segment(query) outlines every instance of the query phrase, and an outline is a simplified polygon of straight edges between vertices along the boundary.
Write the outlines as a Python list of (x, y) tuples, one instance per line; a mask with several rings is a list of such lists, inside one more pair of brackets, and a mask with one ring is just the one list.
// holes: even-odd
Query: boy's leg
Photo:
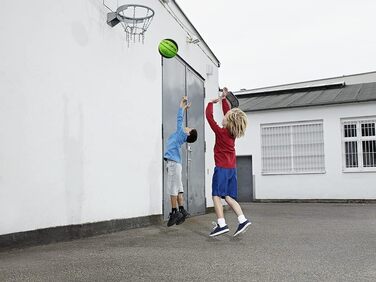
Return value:
[(184, 206), (184, 198), (183, 194), (184, 194), (183, 192), (179, 192), (177, 199), (179, 207)]
[(243, 214), (242, 210), (238, 202), (229, 196), (227, 196), (226, 195), (225, 200), (232, 209), (236, 214), (238, 217)]
[(180, 221), (183, 216), (180, 212), (177, 211), (178, 197), (178, 176), (177, 172), (178, 172), (177, 164), (176, 162), (168, 161), (167, 165), (168, 173), (167, 178), (168, 192), (170, 196), (170, 198), (172, 210), (169, 216), (169, 220), (167, 224), (167, 226), (171, 226), (175, 224)]
[(183, 216), (177, 209), (177, 200), (178, 196), (174, 195), (170, 195), (171, 204), (172, 210), (170, 214), (169, 215), (169, 219), (167, 225), (169, 227), (175, 224), (179, 224), (177, 223), (180, 222)]
[(179, 212), (180, 212), (182, 216), (176, 223), (178, 225), (184, 222), (187, 216), (188, 217), (189, 216), (188, 212), (184, 209), (184, 189), (182, 181), (182, 166), (181, 164), (177, 164), (177, 171), (176, 169), (177, 175), (177, 181), (178, 193), (177, 200), (179, 207)]
[(222, 199), (218, 196), (214, 196), (212, 197), (213, 199), (214, 207), (217, 218), (217, 219), (222, 218), (224, 218), (223, 208), (221, 200)]
[(229, 194), (225, 198), (226, 201), (238, 217), (238, 220), (239, 224), (234, 236), (236, 236), (243, 232), (245, 232), (247, 228), (251, 225), (251, 222), (246, 219), (240, 206), (238, 202), (235, 200), (237, 196), (237, 174), (236, 169), (233, 169), (228, 171), (228, 190)]
[(214, 227), (212, 232), (211, 232), (209, 236), (213, 237), (216, 236), (229, 232), (229, 229), (227, 225), (226, 224), (224, 217), (223, 208), (221, 200), (222, 199), (218, 196), (213, 196), (213, 201), (216, 214), (217, 218), (217, 223), (216, 227)]
[(190, 215), (185, 209), (184, 206), (185, 203), (184, 198), (184, 194), (183, 192), (179, 192), (177, 200), (178, 201), (179, 211), (183, 214), (184, 218), (184, 219)]
[(212, 185), (212, 197), (214, 205), (215, 212), (217, 217), (217, 224), (212, 231), (209, 236), (213, 237), (216, 236), (229, 232), (229, 228), (226, 224), (224, 217), (223, 208), (220, 195), (224, 193), (225, 184), (224, 186), (224, 177), (225, 175), (223, 169), (216, 167), (214, 170)]
[(246, 219), (238, 202), (229, 196), (226, 196), (225, 201), (226, 199), (226, 201), (236, 214), (238, 216), (238, 220), (239, 224), (237, 229), (234, 234), (234, 236), (236, 236), (247, 230), (247, 229), (251, 224), (251, 222), (250, 221)]
[(177, 208), (178, 196), (170, 195), (171, 204), (172, 210), (173, 212), (175, 209), (175, 212)]

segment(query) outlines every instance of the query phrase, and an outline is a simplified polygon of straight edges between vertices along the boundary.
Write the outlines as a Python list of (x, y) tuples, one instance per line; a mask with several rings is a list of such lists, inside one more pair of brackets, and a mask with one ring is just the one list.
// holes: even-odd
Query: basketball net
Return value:
[(145, 33), (150, 25), (152, 21), (154, 15), (154, 11), (150, 8), (142, 5), (130, 4), (132, 5), (125, 5), (118, 7), (116, 12), (123, 28), (126, 34), (126, 40), (128, 48), (131, 43), (141, 42), (144, 44)]

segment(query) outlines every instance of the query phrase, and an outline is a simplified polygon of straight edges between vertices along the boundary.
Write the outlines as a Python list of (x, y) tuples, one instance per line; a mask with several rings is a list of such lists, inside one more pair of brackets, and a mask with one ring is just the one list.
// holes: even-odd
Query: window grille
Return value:
[(315, 121), (311, 122), (286, 123), (282, 124), (267, 124), (261, 125), (262, 166), (262, 174), (285, 174), (308, 173), (321, 173), (325, 172), (324, 146), (323, 137), (323, 126), (322, 121)]
[(342, 134), (343, 160), (343, 167), (344, 171), (376, 171), (376, 117), (371, 118), (345, 119), (341, 120)]

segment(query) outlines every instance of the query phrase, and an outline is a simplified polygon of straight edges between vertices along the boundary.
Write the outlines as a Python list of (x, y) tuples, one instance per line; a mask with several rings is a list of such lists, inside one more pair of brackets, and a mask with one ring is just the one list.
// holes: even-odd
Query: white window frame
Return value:
[[(302, 121), (288, 122), (272, 123), (260, 124), (260, 133), (261, 155), (261, 175), (290, 175), (313, 174), (325, 174), (326, 170), (325, 151), (323, 146), (323, 169), (319, 169), (314, 171), (313, 170), (307, 171), (298, 171), (294, 170), (294, 154), (293, 145), (294, 147), (292, 130), (293, 126), (310, 125), (316, 125), (320, 124), (322, 127), (322, 143), (324, 147), (324, 134), (323, 119), (319, 120), (314, 120)], [(263, 149), (262, 130), (265, 128), (283, 127), (286, 126), (290, 126), (291, 150), (291, 159), (292, 171), (288, 172), (286, 171), (272, 172), (268, 172), (264, 171), (265, 164), (264, 166)]]
[[(365, 116), (367, 117), (346, 118), (342, 118), (340, 123), (341, 129), (342, 154), (342, 170), (344, 173), (349, 172), (376, 172), (376, 167), (363, 167), (363, 150), (362, 141), (372, 140), (376, 140), (376, 136), (362, 136), (362, 132), (361, 125), (363, 123), (371, 122), (375, 122), (376, 127), (376, 116)], [(357, 141), (357, 147), (358, 167), (352, 167), (350, 168), (346, 167), (345, 144), (346, 141)], [(344, 125), (348, 123), (356, 123), (356, 127), (357, 137), (345, 137)]]

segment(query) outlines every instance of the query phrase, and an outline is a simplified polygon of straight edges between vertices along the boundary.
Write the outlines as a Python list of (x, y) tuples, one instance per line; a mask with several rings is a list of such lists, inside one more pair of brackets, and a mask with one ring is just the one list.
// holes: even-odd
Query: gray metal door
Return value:
[[(185, 203), (185, 207), (192, 215), (205, 213), (205, 163), (204, 140), (204, 81), (198, 76), (179, 58), (176, 57), (172, 59), (163, 59), (162, 63), (163, 79), (162, 83), (163, 87), (162, 111), (163, 133), (163, 152), (164, 152), (168, 138), (176, 129), (176, 117), (180, 101), (183, 95), (187, 95), (188, 99), (193, 105), (188, 111), (188, 116), (185, 117), (185, 126), (193, 127), (197, 129), (198, 133), (198, 140), (192, 144), (184, 144), (182, 147), (182, 177), (184, 189)], [(166, 190), (166, 180), (167, 176), (166, 165), (164, 162), (163, 185), (163, 207), (164, 219), (167, 219), (171, 208), (170, 198)]]
[(253, 192), (254, 191), (253, 186), (253, 179), (252, 160), (252, 156), (238, 156), (237, 159), (237, 168), (238, 190), (238, 201), (241, 202), (249, 202), (253, 201), (254, 197)]
[(198, 134), (198, 138), (196, 142), (191, 144), (187, 144), (188, 160), (188, 195), (187, 193), (189, 213), (193, 214), (204, 214), (206, 205), (205, 200), (205, 143), (204, 120), (204, 98), (205, 94), (204, 83), (194, 72), (187, 68), (186, 73), (186, 86), (188, 98), (192, 105), (187, 114), (188, 127), (195, 128)]

